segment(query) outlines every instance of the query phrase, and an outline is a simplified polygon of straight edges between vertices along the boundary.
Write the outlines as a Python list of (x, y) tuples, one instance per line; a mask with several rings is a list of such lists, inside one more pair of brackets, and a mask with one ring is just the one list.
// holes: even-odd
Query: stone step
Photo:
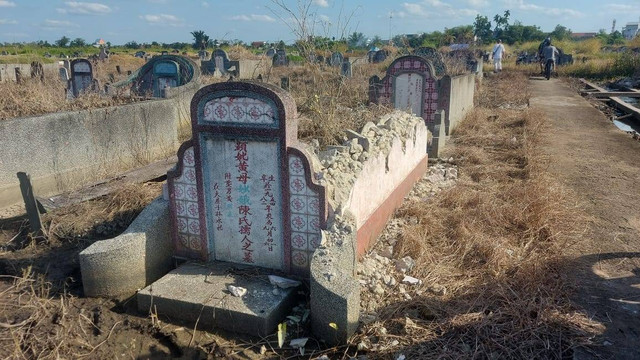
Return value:
[[(295, 304), (296, 288), (281, 289), (271, 285), (268, 278), (270, 274), (278, 275), (275, 271), (236, 264), (219, 262), (203, 264), (189, 262), (182, 265), (147, 287), (137, 293), (138, 311), (148, 314), (151, 308), (162, 318), (167, 318), (172, 321), (177, 319), (194, 325), (198, 320), (198, 329), (208, 329), (219, 328), (230, 331), (263, 337), (276, 332), (277, 326), (288, 315)], [(233, 296), (228, 289), (228, 285), (246, 288), (248, 293), (241, 297)]]

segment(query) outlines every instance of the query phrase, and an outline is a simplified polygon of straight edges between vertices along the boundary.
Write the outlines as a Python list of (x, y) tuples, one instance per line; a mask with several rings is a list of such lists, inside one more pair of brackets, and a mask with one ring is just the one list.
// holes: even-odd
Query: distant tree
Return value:
[(109, 40), (108, 42), (107, 40), (106, 45), (108, 48), (111, 48), (112, 44)]
[(69, 45), (71, 47), (84, 47), (87, 45), (85, 40), (81, 38), (77, 38), (73, 40), (72, 40)]
[(379, 46), (383, 45), (383, 42), (381, 37), (377, 35), (375, 35), (370, 41), (370, 45), (375, 46)]
[(158, 47), (161, 45), (156, 41), (153, 41), (151, 44), (151, 46)]
[(285, 45), (284, 41), (281, 40), (278, 42), (277, 49), (285, 49), (286, 46)]
[(467, 25), (465, 26), (459, 26), (445, 30), (445, 36), (452, 35), (454, 43), (472, 43), (474, 34), (472, 25)]
[(491, 22), (489, 21), (487, 16), (482, 16), (479, 14), (477, 14), (473, 25), (473, 34), (478, 37), (478, 38), (481, 43), (485, 43), (489, 42), (493, 34), (491, 27)]
[(516, 21), (505, 30), (502, 34), (502, 40), (508, 44), (512, 45), (517, 42), (523, 43), (522, 42), (542, 40), (546, 35), (541, 31), (539, 27), (535, 26), (524, 25), (520, 22)]
[(64, 36), (63, 37), (55, 41), (55, 45), (59, 47), (65, 47), (69, 44), (70, 40), (68, 37)]
[(560, 40), (566, 40), (571, 38), (572, 31), (569, 29), (563, 26), (558, 24), (550, 34), (550, 35), (553, 39)]
[(357, 48), (364, 47), (366, 44), (366, 38), (364, 34), (360, 32), (353, 32), (347, 39), (347, 43), (350, 48)]
[(607, 37), (606, 43), (609, 45), (617, 45), (625, 43), (625, 39), (621, 32), (616, 30)]
[(124, 47), (127, 48), (132, 49), (136, 49), (140, 48), (140, 44), (139, 44), (135, 41), (130, 41), (126, 43), (125, 42)]
[(497, 13), (494, 17), (495, 26), (494, 31), (494, 37), (496, 38), (500, 38), (504, 32), (504, 31), (508, 29), (509, 25), (509, 20), (510, 12), (509, 10), (505, 10), (502, 16), (498, 14)]
[(192, 45), (194, 49), (199, 49), (206, 46), (211, 38), (207, 35), (206, 35), (204, 31), (200, 30), (195, 30), (197, 31), (192, 31), (191, 34), (193, 36), (194, 40), (193, 45)]

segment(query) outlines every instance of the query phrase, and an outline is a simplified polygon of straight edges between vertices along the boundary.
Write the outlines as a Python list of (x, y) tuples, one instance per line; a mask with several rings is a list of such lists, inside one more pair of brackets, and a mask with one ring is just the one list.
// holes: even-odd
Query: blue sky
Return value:
[[(39, 40), (54, 41), (64, 35), (73, 38), (80, 37), (90, 42), (100, 37), (115, 44), (121, 44), (133, 40), (140, 42), (191, 42), (190, 31), (203, 30), (211, 37), (217, 39), (252, 41), (293, 41), (297, 38), (286, 25), (292, 19), (274, 4), (274, 0), (116, 0), (78, 1), (54, 0), (0, 0), (0, 42), (17, 42)], [(472, 24), (476, 14), (487, 15), (491, 20), (494, 15), (510, 9), (512, 22), (517, 19), (526, 25), (538, 25), (545, 31), (550, 31), (559, 23), (576, 32), (594, 32), (604, 28), (610, 31), (613, 19), (617, 19), (617, 30), (629, 22), (638, 22), (640, 17), (640, 0), (616, 0), (611, 2), (594, 0), (570, 1), (546, 0), (408, 0), (404, 1), (382, 0), (277, 0), (285, 3), (297, 13), (297, 3), (312, 3), (310, 10), (313, 15), (316, 35), (336, 37), (358, 31), (368, 36), (378, 35), (384, 39), (395, 34), (440, 31), (454, 26)]]

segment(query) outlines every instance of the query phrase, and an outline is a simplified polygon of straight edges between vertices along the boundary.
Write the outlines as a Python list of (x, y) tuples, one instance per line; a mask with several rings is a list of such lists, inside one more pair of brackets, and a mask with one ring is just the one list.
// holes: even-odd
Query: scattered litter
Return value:
[(227, 288), (232, 295), (236, 297), (240, 297), (244, 296), (247, 292), (247, 288), (237, 287), (233, 285), (228, 285)]
[(268, 277), (271, 284), (274, 285), (278, 286), (280, 288), (285, 289), (298, 286), (302, 284), (301, 283), (300, 281), (293, 280), (278, 276), (274, 275), (269, 275)]
[(290, 346), (293, 348), (304, 348), (309, 338), (297, 338), (299, 339), (294, 339), (290, 341)]
[(421, 280), (411, 276), (405, 276), (402, 281), (403, 283), (411, 285), (417, 285), (421, 283)]

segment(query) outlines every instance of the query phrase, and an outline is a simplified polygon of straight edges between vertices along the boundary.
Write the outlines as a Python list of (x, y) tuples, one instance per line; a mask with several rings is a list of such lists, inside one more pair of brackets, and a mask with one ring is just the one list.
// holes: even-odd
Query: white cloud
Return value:
[(25, 38), (29, 36), (29, 35), (25, 33), (15, 32), (9, 32), (7, 33), (3, 33), (2, 35), (7, 38)]
[(57, 11), (64, 14), (69, 13), (69, 14), (90, 15), (102, 15), (107, 14), (112, 12), (112, 10), (109, 6), (99, 3), (93, 3), (81, 2), (70, 1), (66, 2), (67, 8), (57, 8)]
[(617, 4), (613, 3), (615, 4), (608, 4), (604, 5), (604, 7), (608, 12), (613, 13), (625, 14), (634, 13), (638, 13), (640, 9), (640, 7), (638, 6), (629, 5), (623, 4)]
[(0, 25), (11, 24), (17, 24), (18, 22), (16, 20), (6, 19), (0, 19)]
[(139, 18), (144, 20), (148, 22), (149, 24), (154, 25), (165, 25), (169, 26), (176, 27), (184, 26), (184, 20), (176, 17), (177, 16), (166, 14), (148, 14), (146, 15), (139, 16)]
[(323, 7), (329, 7), (329, 4), (327, 0), (313, 0), (312, 3), (318, 6)]
[(0, 0), (0, 7), (14, 7), (17, 5), (14, 2), (5, 0)]
[(63, 28), (74, 27), (78, 27), (78, 25), (69, 21), (63, 20), (56, 20), (46, 19), (42, 25), (42, 27), (48, 29)]
[(585, 15), (580, 11), (567, 8), (563, 8), (545, 7), (533, 4), (525, 3), (524, 0), (504, 0), (505, 5), (520, 10), (540, 13), (555, 17), (581, 17)]
[(487, 0), (467, 0), (468, 5), (475, 8), (480, 8), (485, 7), (489, 5), (489, 1)]
[(317, 17), (323, 22), (330, 22), (330, 20), (329, 16), (322, 14), (321, 14)]
[(478, 13), (477, 10), (465, 8), (457, 8), (447, 3), (437, 0), (422, 0), (424, 1), (412, 3), (406, 2), (402, 4), (404, 11), (394, 13), (394, 16), (402, 18), (411, 16), (425, 18), (437, 18), (441, 17), (458, 18), (465, 16), (472, 16)]
[(205, 1), (204, 1), (202, 1), (201, 6), (207, 8), (211, 5), (207, 2)]
[(252, 14), (248, 15), (241, 15), (233, 16), (230, 18), (231, 20), (244, 21), (252, 21), (271, 22), (275, 22), (275, 19), (268, 15), (263, 15)]

